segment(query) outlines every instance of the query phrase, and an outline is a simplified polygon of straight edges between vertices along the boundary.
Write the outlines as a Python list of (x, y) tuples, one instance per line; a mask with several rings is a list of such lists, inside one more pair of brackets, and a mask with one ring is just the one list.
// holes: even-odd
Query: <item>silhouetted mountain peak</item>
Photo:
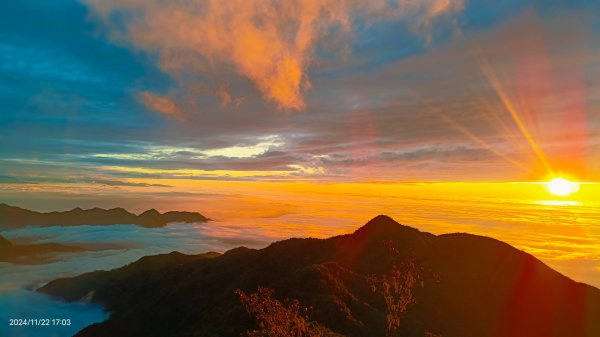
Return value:
[(386, 215), (378, 215), (372, 219), (363, 226), (356, 230), (354, 234), (359, 236), (366, 235), (377, 235), (386, 234), (390, 235), (399, 233), (408, 230), (416, 232), (420, 232), (418, 230), (411, 227), (406, 226), (399, 223), (390, 217)]
[(368, 222), (362, 227), (373, 226), (397, 226), (401, 224), (399, 223), (390, 217), (386, 215), (380, 214), (375, 217)]
[(250, 252), (256, 251), (255, 249), (251, 249), (243, 246), (241, 247), (239, 247), (231, 249), (222, 254), (223, 255), (228, 257), (235, 256), (239, 256), (247, 254)]
[(141, 217), (155, 217), (160, 215), (160, 214), (156, 209), (152, 208), (144, 212), (139, 215)]

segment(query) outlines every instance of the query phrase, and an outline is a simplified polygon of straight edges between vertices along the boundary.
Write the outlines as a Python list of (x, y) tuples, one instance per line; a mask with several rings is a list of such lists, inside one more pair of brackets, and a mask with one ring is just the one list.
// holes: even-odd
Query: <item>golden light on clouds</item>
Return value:
[[(263, 232), (283, 237), (306, 235), (321, 237), (350, 232), (376, 214), (388, 214), (405, 224), (438, 234), (459, 231), (494, 237), (540, 257), (547, 263), (576, 278), (593, 282), (598, 273), (588, 275), (590, 269), (577, 266), (578, 261), (592, 260), (599, 261), (600, 251), (597, 241), (600, 233), (595, 225), (600, 219), (598, 211), (600, 196), (600, 184), (592, 183), (582, 184), (576, 202), (562, 198), (549, 201), (545, 183), (536, 182), (504, 183), (325, 183), (302, 181), (249, 181), (189, 179), (192, 174), (207, 174), (199, 170), (189, 171), (177, 170), (175, 175), (168, 175), (164, 178), (131, 178), (126, 181), (132, 186), (100, 186), (96, 184), (42, 184), (24, 187), (17, 184), (0, 185), (5, 194), (31, 193), (35, 191), (37, 195), (53, 195), (57, 193), (81, 203), (82, 199), (93, 195), (95, 204), (99, 195), (107, 200), (103, 207), (116, 207), (129, 198), (143, 201), (132, 208), (140, 212), (152, 205), (163, 211), (174, 209), (203, 212), (217, 223), (233, 223), (240, 228), (260, 228)], [(158, 175), (168, 171), (103, 167), (107, 169)], [(230, 174), (222, 171), (213, 173)], [(247, 175), (251, 172), (237, 172)], [(168, 199), (161, 193), (168, 193)]]
[(210, 157), (242, 158), (251, 158), (265, 153), (271, 149), (284, 145), (283, 139), (276, 135), (270, 135), (258, 138), (258, 143), (250, 145), (238, 145), (229, 147), (205, 150), (201, 151), (201, 154), (193, 158), (198, 159)]
[(297, 172), (296, 170), (282, 170), (272, 171), (266, 170), (262, 171), (246, 170), (213, 170), (191, 169), (168, 169), (150, 168), (138, 167), (116, 166), (102, 166), (98, 169), (102, 171), (129, 173), (135, 173), (151, 175), (162, 175), (166, 177), (177, 178), (238, 178), (261, 177), (285, 177)]
[(149, 108), (162, 114), (168, 117), (180, 120), (185, 118), (184, 114), (173, 100), (167, 97), (162, 96), (158, 95), (148, 92), (144, 92), (139, 95), (141, 101)]
[[(220, 71), (232, 69), (239, 75), (251, 81), (265, 99), (286, 110), (301, 110), (305, 108), (305, 93), (310, 87), (309, 68), (314, 62), (314, 53), (319, 43), (325, 43), (329, 39), (348, 41), (352, 38), (352, 24), (354, 20), (369, 23), (388, 21), (411, 16), (411, 28), (429, 40), (433, 22), (438, 18), (460, 12), (465, 0), (429, 0), (425, 1), (387, 0), (364, 1), (360, 0), (301, 0), (279, 1), (247, 0), (200, 0), (163, 2), (158, 0), (83, 0), (91, 9), (92, 16), (108, 28), (112, 39), (123, 44), (129, 44), (138, 49), (157, 55), (160, 68), (174, 77), (179, 83), (179, 90), (190, 91), (184, 95), (197, 96), (198, 82), (206, 92), (206, 85), (214, 88), (212, 92), (222, 98), (232, 96), (230, 92), (224, 93), (222, 79), (209, 80), (210, 76)], [(147, 106), (170, 117), (177, 116), (181, 110), (176, 103), (165, 97), (144, 93), (141, 98)], [(110, 15), (121, 12), (129, 14), (124, 25), (115, 24)]]

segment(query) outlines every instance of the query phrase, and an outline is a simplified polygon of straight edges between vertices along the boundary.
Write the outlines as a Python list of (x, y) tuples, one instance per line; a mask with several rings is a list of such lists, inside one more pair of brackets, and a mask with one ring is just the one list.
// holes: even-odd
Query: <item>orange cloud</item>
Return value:
[(225, 107), (231, 105), (235, 107), (239, 107), (243, 100), (243, 97), (232, 97), (228, 86), (226, 85), (222, 85), (217, 89), (216, 94), (221, 100), (221, 104), (220, 105), (221, 107)]
[(183, 112), (179, 108), (177, 104), (170, 99), (166, 97), (160, 96), (147, 92), (140, 93), (140, 99), (144, 104), (147, 107), (155, 111), (159, 112), (167, 117), (180, 120), (185, 117)]
[[(186, 82), (199, 75), (206, 76), (224, 69), (232, 69), (240, 75), (251, 80), (266, 100), (273, 102), (281, 109), (300, 110), (305, 108), (304, 94), (310, 87), (308, 72), (316, 44), (330, 34), (332, 27), (338, 27), (341, 33), (350, 33), (352, 19), (356, 18), (366, 21), (394, 20), (410, 14), (416, 31), (430, 30), (432, 20), (443, 15), (461, 10), (464, 0), (427, 0), (423, 1), (397, 0), (376, 0), (367, 2), (359, 0), (299, 0), (277, 1), (251, 0), (201, 0), (179, 1), (139, 0), (84, 0), (92, 10), (92, 14), (110, 28), (113, 39), (132, 44), (136, 48), (157, 54), (162, 69), (181, 81)], [(123, 22), (115, 23), (114, 12), (123, 12)]]

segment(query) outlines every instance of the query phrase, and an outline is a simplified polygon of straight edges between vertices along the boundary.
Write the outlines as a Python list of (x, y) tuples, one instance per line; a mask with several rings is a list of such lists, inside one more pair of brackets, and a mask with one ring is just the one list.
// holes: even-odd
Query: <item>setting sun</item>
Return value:
[(555, 178), (547, 183), (547, 188), (550, 193), (557, 196), (567, 196), (573, 194), (579, 190), (579, 183), (570, 181), (566, 179), (562, 178)]
[(485, 0), (62, 0), (58, 1), (0, 0), (0, 297), (0, 337), (105, 336), (289, 336), (600, 337), (600, 56), (600, 1)]

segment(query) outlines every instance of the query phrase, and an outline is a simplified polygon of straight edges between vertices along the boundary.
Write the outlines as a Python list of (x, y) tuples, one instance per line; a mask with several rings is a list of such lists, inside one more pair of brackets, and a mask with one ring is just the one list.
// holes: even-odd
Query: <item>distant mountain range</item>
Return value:
[(401, 266), (404, 261), (412, 261), (419, 275), (414, 287), (415, 300), (401, 317), (397, 336), (490, 337), (600, 337), (600, 289), (573, 281), (550, 268), (532, 256), (494, 239), (462, 233), (435, 235), (402, 225), (386, 216), (378, 216), (352, 234), (323, 239), (291, 239), (274, 243), (263, 249), (236, 248), (221, 255), (214, 253), (192, 256), (176, 253), (146, 257), (124, 267), (110, 271), (96, 271), (75, 277), (54, 280), (38, 290), (69, 301), (84, 299), (103, 304), (112, 314), (106, 321), (88, 326), (75, 336), (239, 336), (243, 332), (257, 328), (257, 322), (246, 313), (236, 294), (236, 289), (252, 294), (260, 286), (271, 288), (277, 300), (298, 299), (302, 306), (313, 308), (309, 318), (338, 337), (385, 336), (387, 308), (382, 295), (372, 290), (369, 281), (373, 275), (388, 275), (395, 266)]
[(85, 249), (81, 247), (65, 245), (56, 243), (45, 243), (21, 245), (14, 244), (2, 236), (0, 234), (0, 262), (8, 262), (22, 264), (31, 264), (42, 263), (47, 261), (48, 254), (57, 253), (65, 253), (85, 251)]
[(201, 222), (205, 222), (210, 220), (198, 212), (178, 212), (174, 211), (168, 212), (162, 214), (154, 209), (147, 210), (139, 215), (133, 214), (122, 208), (105, 209), (97, 208), (84, 210), (80, 208), (76, 208), (69, 211), (42, 213), (29, 210), (4, 204), (0, 204), (0, 229), (5, 229), (16, 228), (28, 225), (43, 226), (111, 225), (118, 224), (132, 224), (144, 227), (161, 227), (171, 222), (182, 222), (186, 223)]

